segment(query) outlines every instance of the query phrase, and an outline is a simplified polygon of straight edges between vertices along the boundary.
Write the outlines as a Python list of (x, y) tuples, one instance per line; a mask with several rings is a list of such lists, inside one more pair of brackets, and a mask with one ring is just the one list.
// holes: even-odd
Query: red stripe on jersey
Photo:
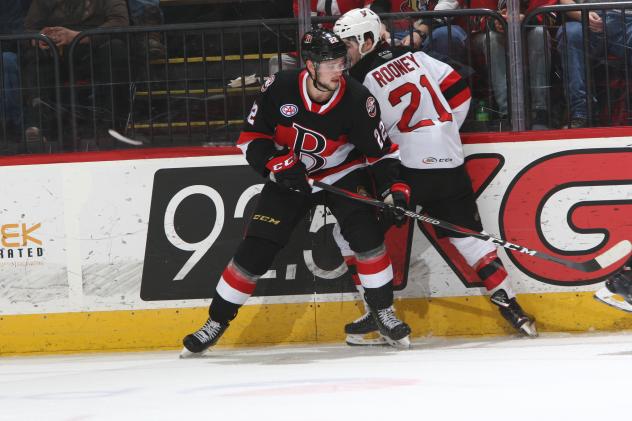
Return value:
[(376, 274), (383, 271), (388, 268), (391, 263), (390, 259), (387, 253), (384, 253), (376, 257), (370, 259), (364, 260), (356, 260), (357, 273), (360, 275), (369, 275)]
[(239, 273), (231, 262), (226, 268), (222, 274), (222, 278), (234, 289), (245, 294), (252, 294), (256, 286), (256, 282), (254, 282), (243, 275), (244, 274)]
[(358, 165), (362, 165), (364, 162), (362, 159), (358, 158), (341, 165), (312, 174), (309, 176), (314, 179), (319, 181), (331, 175), (342, 172), (347, 169)]
[(327, 103), (323, 104), (319, 104), (312, 101), (308, 94), (307, 83), (308, 78), (310, 78), (309, 74), (307, 70), (303, 70), (299, 75), (299, 90), (305, 109), (318, 114), (323, 115), (335, 108), (344, 95), (346, 88), (346, 81), (343, 75), (341, 76), (338, 89), (334, 93)]
[(306, 110), (311, 110), (311, 100), (307, 93), (307, 77), (309, 77), (307, 70), (303, 70), (299, 75), (298, 81), (299, 87), (299, 92), (304, 106)]
[(327, 104), (323, 105), (323, 110), (320, 111), (320, 114), (325, 114), (336, 107), (344, 95), (346, 88), (346, 82), (345, 77), (341, 75), (339, 83), (339, 87), (338, 92), (334, 93), (334, 97), (330, 99)]
[(262, 133), (258, 132), (254, 132), (242, 131), (237, 141), (238, 146), (240, 144), (246, 143), (255, 139), (272, 139), (272, 135)]
[(441, 81), (440, 86), (440, 91), (445, 92), (448, 88), (461, 79), (461, 76), (454, 70), (449, 74)]
[(448, 103), (453, 110), (471, 98), (471, 92), (469, 87), (467, 87), (464, 89), (449, 100)]

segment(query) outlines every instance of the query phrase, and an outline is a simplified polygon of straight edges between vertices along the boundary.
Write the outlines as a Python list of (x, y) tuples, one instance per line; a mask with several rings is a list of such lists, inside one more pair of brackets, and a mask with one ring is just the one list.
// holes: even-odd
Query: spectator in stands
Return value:
[[(479, 26), (473, 29), (477, 32), (472, 36), (472, 47), (474, 54), (490, 68), (492, 89), (498, 109), (498, 116), (501, 121), (508, 121), (508, 84), (506, 60), (506, 44), (507, 38), (501, 23), (495, 19), (482, 19)], [(528, 59), (530, 93), (532, 113), (532, 129), (537, 130), (548, 129), (547, 91), (549, 87), (550, 59), (550, 41), (545, 27), (540, 20), (536, 25), (530, 26), (527, 32), (527, 42), (525, 46)], [(469, 3), (471, 8), (483, 8), (496, 9), (506, 20), (507, 16), (507, 7), (506, 0), (473, 0)], [(557, 0), (521, 0), (520, 21), (522, 22), (526, 13), (538, 7), (557, 3)]]
[[(127, 87), (124, 83), (127, 76), (127, 48), (125, 42), (117, 38), (104, 36), (100, 37), (83, 38), (74, 53), (74, 63), (67, 63), (67, 48), (82, 30), (97, 28), (124, 27), (129, 25), (128, 11), (126, 0), (33, 0), (25, 20), (25, 28), (29, 31), (35, 31), (47, 36), (56, 45), (64, 66), (74, 65), (79, 78), (93, 78), (92, 82), (100, 86), (102, 105), (108, 108), (111, 102), (104, 99), (109, 92), (112, 83), (114, 94), (113, 101), (115, 109), (111, 111), (116, 114), (113, 126), (119, 125), (128, 106)], [(53, 56), (47, 45), (40, 43), (39, 48), (29, 49), (25, 55), (25, 81), (32, 89), (26, 111), (26, 128), (25, 135), (28, 141), (44, 140), (40, 121), (45, 124), (48, 116), (40, 106), (48, 104), (47, 108), (51, 108), (54, 83)], [(68, 74), (63, 66), (61, 76)]]
[[(128, 0), (129, 11), (132, 24), (138, 26), (158, 26), (164, 24), (164, 17), (160, 5), (160, 0)], [(165, 58), (165, 48), (160, 39), (160, 33), (152, 32), (147, 35), (147, 46), (150, 57), (155, 58)], [(145, 42), (143, 38), (141, 44), (144, 52)]]
[[(312, 16), (338, 16), (343, 14), (352, 9), (366, 7), (370, 4), (372, 0), (334, 0), (328, 1), (310, 0), (311, 12)], [(298, 67), (298, 57), (297, 53), (281, 54), (281, 62), (279, 65), (279, 56), (271, 57), (269, 64), (269, 74), (272, 75), (276, 73), (280, 70), (294, 68)], [(298, 0), (293, 0), (293, 8), (294, 16), (298, 16), (299, 10)], [(334, 25), (323, 25), (329, 28)]]
[[(568, 128), (577, 128), (588, 127), (588, 117), (586, 78), (583, 45), (583, 35), (580, 11), (567, 12), (568, 21), (560, 27), (556, 35), (561, 55), (561, 61), (567, 81), (569, 102), (570, 106)], [(590, 56), (606, 58), (607, 54), (611, 54), (623, 60), (626, 48), (628, 64), (629, 66), (632, 62), (632, 9), (626, 9), (624, 14), (621, 9), (604, 11), (598, 10), (588, 12), (587, 18)], [(560, 0), (560, 4), (593, 3), (599, 2), (608, 3), (613, 0), (601, 0), (597, 1), (589, 0)]]
[[(2, 91), (0, 94), (0, 117), (4, 122), (7, 133), (10, 136), (16, 135), (21, 122), (22, 110), (20, 86), (19, 85), (19, 73), (18, 58), (16, 52), (16, 44), (2, 41), (1, 46), (2, 55), (0, 59), (2, 62), (0, 68), (2, 75)], [(0, 34), (15, 34), (24, 32), (24, 19), (26, 0), (0, 0), (0, 7), (2, 11), (0, 14)]]
[[(444, 61), (448, 57), (461, 63), (465, 63), (467, 34), (465, 30), (451, 19), (446, 18), (436, 19), (422, 18), (413, 23), (412, 42), (411, 41), (411, 33), (408, 21), (393, 22), (393, 35), (396, 44), (411, 46), (416, 49), (423, 48), (427, 52), (432, 51), (435, 57)], [(422, 0), (418, 1), (402, 0), (374, 0), (371, 5), (371, 9), (377, 13), (394, 13), (428, 11), (449, 11), (461, 8), (461, 0)]]

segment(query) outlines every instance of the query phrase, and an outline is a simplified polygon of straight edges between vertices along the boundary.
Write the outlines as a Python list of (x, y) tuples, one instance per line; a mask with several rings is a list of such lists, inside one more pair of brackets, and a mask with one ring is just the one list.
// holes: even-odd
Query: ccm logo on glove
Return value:
[(299, 158), (291, 152), (290, 153), (271, 158), (265, 166), (270, 172), (269, 176), (270, 180), (287, 189), (307, 194), (311, 192), (311, 187), (308, 182), (305, 166)]
[(285, 154), (284, 156), (272, 158), (267, 164), (266, 167), (272, 172), (276, 173), (282, 171), (291, 167), (296, 164), (296, 158), (295, 154), (288, 157)]

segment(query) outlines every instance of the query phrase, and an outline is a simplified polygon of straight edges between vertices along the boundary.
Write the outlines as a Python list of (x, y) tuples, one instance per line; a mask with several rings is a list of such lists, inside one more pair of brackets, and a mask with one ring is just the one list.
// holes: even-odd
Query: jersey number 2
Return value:
[[(420, 127), (435, 125), (432, 119), (420, 119), (417, 123), (411, 124), (411, 119), (420, 106), (422, 93), (418, 85), (411, 82), (407, 82), (392, 91), (389, 95), (389, 101), (392, 106), (396, 106), (402, 102), (402, 97), (410, 93), (410, 102), (404, 111), (400, 120), (397, 124), (399, 131), (403, 133), (410, 132)], [(419, 84), (428, 91), (432, 99), (433, 104), (438, 116), (440, 122), (452, 121), (452, 115), (444, 107), (426, 76), (421, 75)]]

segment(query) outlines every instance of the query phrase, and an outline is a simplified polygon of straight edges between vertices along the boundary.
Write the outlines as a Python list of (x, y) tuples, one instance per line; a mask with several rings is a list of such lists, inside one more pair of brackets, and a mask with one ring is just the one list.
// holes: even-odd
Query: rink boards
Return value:
[[(220, 273), (234, 252), (264, 180), (255, 175), (234, 148), (178, 148), (1, 158), (3, 203), (0, 209), (0, 354), (167, 348), (178, 347), (182, 337), (202, 324)], [(468, 166), (485, 230), (519, 244), (568, 259), (587, 260), (624, 239), (632, 239), (632, 129), (607, 129), (465, 136)], [(362, 314), (352, 283), (330, 235), (335, 219), (321, 206), (302, 221), (291, 240), (221, 341), (225, 345), (267, 344), (341, 341), (343, 324)], [(415, 336), (488, 335), (511, 333), (504, 321), (482, 293), (480, 282), (444, 240), (436, 240), (432, 232), (410, 227), (389, 233), (389, 248), (397, 267), (397, 310), (412, 327)], [(632, 316), (594, 302), (591, 295), (618, 266), (593, 273), (582, 273), (532, 257), (501, 253), (523, 307), (537, 317), (541, 332), (632, 329)]]

